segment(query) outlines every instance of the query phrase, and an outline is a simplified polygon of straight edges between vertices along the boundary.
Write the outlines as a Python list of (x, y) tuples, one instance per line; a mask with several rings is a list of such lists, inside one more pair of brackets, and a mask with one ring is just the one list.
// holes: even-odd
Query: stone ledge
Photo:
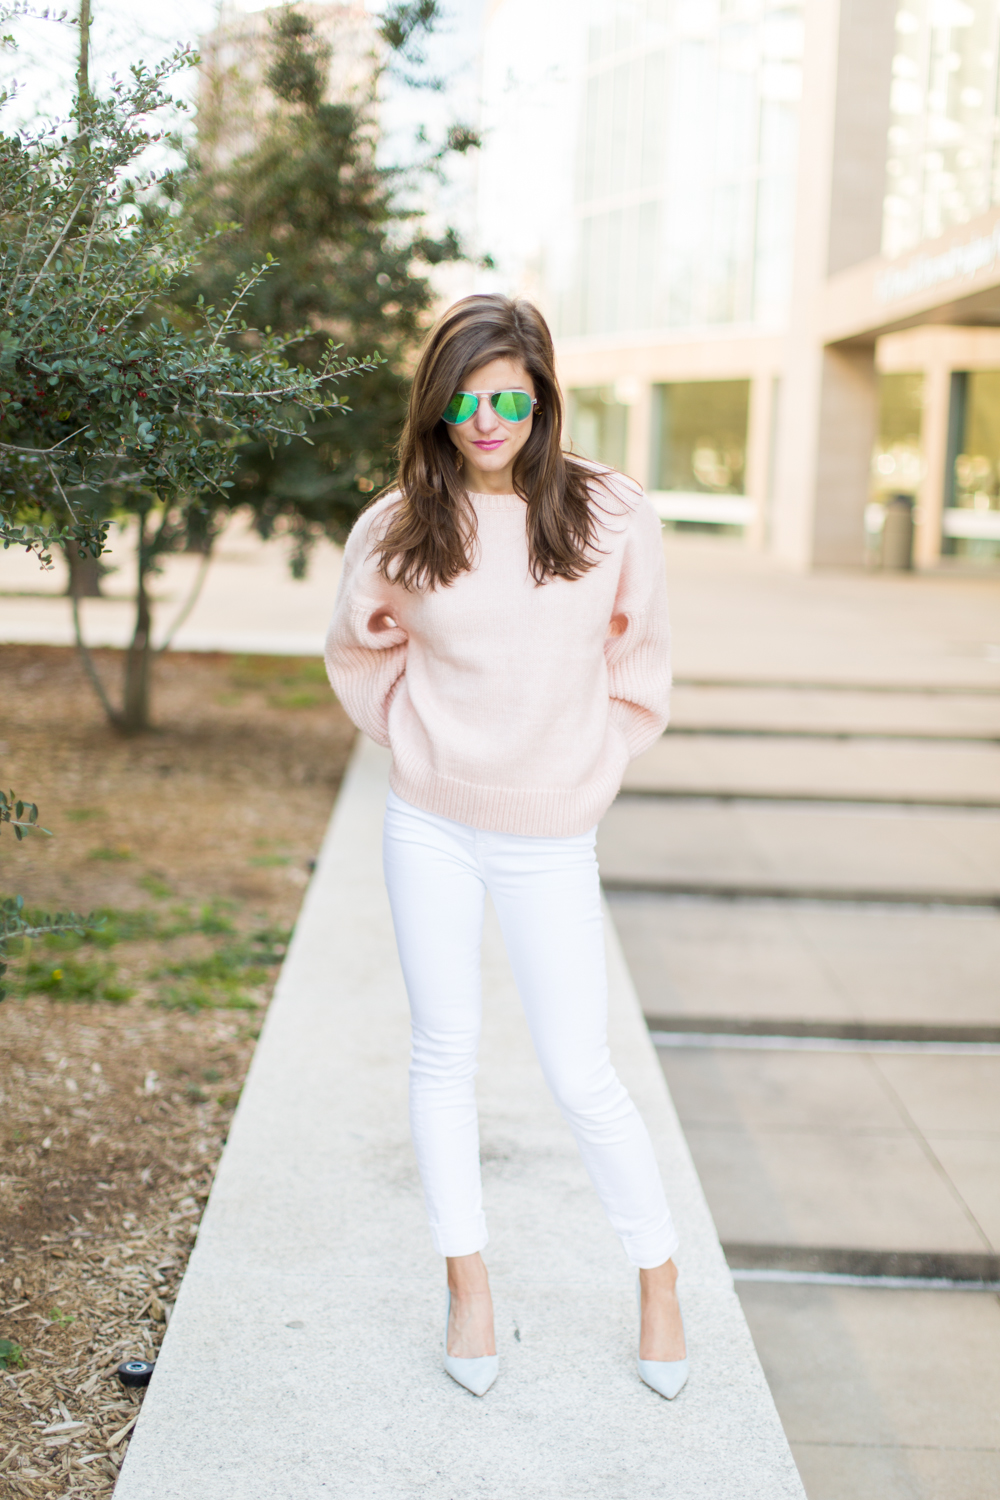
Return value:
[(611, 1049), (651, 1129), (682, 1238), (682, 1292), (693, 1369), (688, 1388), (670, 1406), (639, 1383), (634, 1366), (637, 1325), (632, 1274), (592, 1192), (571, 1139), (543, 1085), (494, 923), (488, 923), (484, 954), (485, 1023), (479, 1084), (486, 1202), (502, 1376), (482, 1402), (460, 1391), (441, 1369), (444, 1300), (442, 1264), (430, 1247), (408, 1134), (406, 1109), (407, 1009), (379, 867), (379, 834), (387, 777), (386, 753), (363, 742), (346, 779), (247, 1082), (171, 1323), (115, 1493), (117, 1500), (330, 1500), (661, 1500), (804, 1500), (804, 1494), (610, 923)]

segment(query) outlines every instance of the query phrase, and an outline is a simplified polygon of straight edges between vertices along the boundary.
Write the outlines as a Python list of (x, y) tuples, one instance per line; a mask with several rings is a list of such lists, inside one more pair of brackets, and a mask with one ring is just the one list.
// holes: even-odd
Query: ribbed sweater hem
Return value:
[(544, 788), (508, 787), (466, 782), (437, 773), (423, 762), (394, 748), (390, 782), (391, 790), (403, 800), (424, 811), (485, 831), (544, 837), (568, 837), (588, 831), (600, 820), (617, 794), (629, 753), (622, 737), (620, 762), (604, 770), (590, 781), (573, 788)]

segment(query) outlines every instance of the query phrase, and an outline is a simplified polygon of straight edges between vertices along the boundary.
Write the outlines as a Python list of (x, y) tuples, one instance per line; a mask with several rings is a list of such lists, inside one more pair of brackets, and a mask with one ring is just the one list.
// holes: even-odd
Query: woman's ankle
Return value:
[(479, 1252), (470, 1255), (446, 1258), (448, 1286), (452, 1296), (460, 1300), (470, 1297), (489, 1295), (489, 1281), (486, 1267)]
[(679, 1274), (678, 1269), (671, 1258), (658, 1267), (640, 1269), (639, 1274), (640, 1285), (643, 1291), (655, 1293), (664, 1291), (671, 1292), (675, 1290)]

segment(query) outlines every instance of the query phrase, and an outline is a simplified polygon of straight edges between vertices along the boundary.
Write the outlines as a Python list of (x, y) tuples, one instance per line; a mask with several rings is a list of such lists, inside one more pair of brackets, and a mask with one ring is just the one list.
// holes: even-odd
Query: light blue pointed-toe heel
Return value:
[(447, 1298), (444, 1343), (444, 1366), (447, 1373), (460, 1385), (478, 1397), (485, 1395), (497, 1379), (499, 1368), (499, 1357), (496, 1355), (473, 1358), (462, 1358), (449, 1355), (447, 1346), (450, 1315), (451, 1297), (449, 1292)]
[[(637, 1360), (637, 1367), (640, 1377), (649, 1387), (668, 1400), (674, 1399), (688, 1380), (689, 1366), (687, 1357), (676, 1361), (661, 1361), (643, 1360), (640, 1356)], [(636, 1298), (640, 1313), (640, 1327), (641, 1325), (641, 1284), (637, 1274), (636, 1283)]]

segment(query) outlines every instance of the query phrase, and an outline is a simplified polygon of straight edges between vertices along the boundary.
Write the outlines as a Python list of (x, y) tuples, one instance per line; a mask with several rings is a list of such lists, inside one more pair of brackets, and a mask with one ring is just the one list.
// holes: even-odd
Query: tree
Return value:
[(192, 534), (210, 535), (219, 509), (231, 506), (232, 477), (242, 442), (273, 448), (302, 435), (311, 419), (329, 416), (345, 405), (333, 387), (347, 375), (377, 368), (379, 357), (339, 359), (336, 342), (309, 331), (313, 352), (310, 368), (288, 358), (302, 340), (296, 331), (259, 333), (245, 325), (244, 310), (271, 267), (268, 255), (242, 269), (221, 306), (198, 299), (179, 312), (173, 292), (204, 252), (211, 236), (197, 233), (170, 205), (177, 192), (169, 174), (137, 174), (145, 151), (163, 136), (154, 123), (170, 100), (166, 85), (192, 55), (185, 49), (153, 70), (139, 63), (102, 98), (81, 86), (73, 116), (77, 132), (0, 135), (0, 541), (27, 548), (48, 563), (53, 545), (75, 543), (83, 554), (99, 555), (112, 519), (131, 514), (137, 525), (136, 618), (120, 706), (114, 705), (78, 635), (89, 673), (113, 724), (128, 733), (148, 727), (152, 640), (148, 584), (162, 554)]
[(293, 567), (301, 576), (310, 544), (320, 535), (342, 538), (373, 491), (388, 483), (394, 471), (393, 450), (404, 416), (408, 362), (428, 320), (434, 294), (426, 273), (432, 265), (462, 256), (457, 236), (449, 230), (435, 239), (423, 232), (422, 216), (413, 206), (413, 187), (453, 152), (463, 153), (479, 144), (473, 131), (456, 124), (438, 149), (426, 148), (414, 169), (385, 166), (377, 160), (376, 100), (386, 71), (402, 71), (407, 84), (437, 86), (422, 70), (421, 41), (440, 19), (436, 0), (390, 6), (380, 22), (381, 61), (374, 60), (369, 85), (355, 99), (326, 99), (331, 50), (311, 19), (289, 6), (273, 19), (266, 82), (276, 104), (263, 137), (244, 158), (215, 167), (221, 127), (203, 112), (200, 123), (201, 175), (194, 179), (193, 215), (204, 231), (221, 216), (235, 227), (214, 240), (190, 275), (187, 297), (218, 301), (270, 252), (280, 262), (247, 298), (248, 317), (257, 326), (286, 331), (305, 325), (312, 331), (299, 347), (299, 358), (318, 369), (325, 340), (332, 335), (349, 347), (378, 349), (386, 362), (353, 392), (350, 411), (319, 419), (308, 434), (278, 449), (259, 440), (243, 446), (235, 472), (233, 500), (251, 507), (256, 527), (265, 538), (280, 527), (294, 538)]

